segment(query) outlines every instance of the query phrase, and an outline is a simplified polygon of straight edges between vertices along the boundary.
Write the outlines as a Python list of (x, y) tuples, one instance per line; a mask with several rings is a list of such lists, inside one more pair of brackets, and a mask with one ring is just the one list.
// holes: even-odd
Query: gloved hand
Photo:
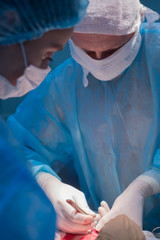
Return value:
[(107, 213), (111, 210), (110, 209), (107, 203), (108, 202), (102, 201), (100, 204), (100, 208), (99, 206), (98, 211), (101, 219), (106, 213)]
[(125, 214), (126, 215), (131, 219), (138, 225), (142, 228), (142, 220), (144, 201), (145, 197), (147, 197), (153, 194), (156, 190), (154, 189), (154, 185), (156, 185), (155, 181), (149, 177), (144, 176), (146, 177), (140, 177), (138, 178), (130, 184), (126, 190), (116, 199), (110, 211), (105, 214), (101, 219), (97, 225), (96, 228), (97, 231), (100, 231), (104, 225), (106, 223), (111, 219), (112, 219), (121, 214)]
[[(58, 228), (64, 232), (80, 234), (84, 234), (88, 233), (88, 230), (93, 228), (94, 222), (93, 224), (93, 219), (96, 215), (94, 212), (89, 209), (85, 196), (82, 192), (71, 186), (63, 183), (55, 177), (48, 173), (39, 173), (37, 176), (37, 180), (40, 185), (52, 203), (55, 209), (57, 214), (58, 224)], [(90, 215), (85, 215), (78, 212), (69, 204), (66, 201), (66, 199), (70, 199), (74, 201), (79, 207), (89, 214)]]
[[(102, 201), (99, 208), (98, 209), (98, 214), (96, 214), (96, 218), (95, 216), (93, 222), (94, 222), (92, 226), (93, 226), (94, 230), (95, 229), (97, 224), (99, 221), (110, 209), (108, 205), (105, 201)], [(88, 233), (92, 231), (91, 230), (89, 231), (88, 232)]]

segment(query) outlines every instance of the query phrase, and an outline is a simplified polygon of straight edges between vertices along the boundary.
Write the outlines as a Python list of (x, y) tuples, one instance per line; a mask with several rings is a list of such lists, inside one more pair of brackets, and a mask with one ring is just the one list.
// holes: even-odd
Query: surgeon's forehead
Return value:
[(77, 46), (83, 49), (94, 50), (95, 48), (103, 51), (104, 50), (110, 49), (117, 48), (126, 42), (126, 40), (128, 37), (128, 35), (119, 36), (100, 34), (95, 34), (77, 33), (73, 33), (72, 39)]

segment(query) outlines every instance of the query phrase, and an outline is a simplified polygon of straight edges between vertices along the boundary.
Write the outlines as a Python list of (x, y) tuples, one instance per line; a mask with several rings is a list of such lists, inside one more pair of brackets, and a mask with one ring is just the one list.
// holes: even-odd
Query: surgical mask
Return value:
[(24, 95), (28, 92), (35, 88), (42, 82), (49, 72), (50, 72), (51, 68), (49, 67), (46, 69), (42, 69), (32, 65), (27, 66), (27, 61), (24, 49), (23, 44), (21, 44), (21, 47), (24, 60), (25, 67), (24, 75), (23, 75), (16, 80), (16, 86), (13, 86), (6, 78), (1, 75), (0, 76), (0, 99), (5, 99), (13, 97), (20, 97)]
[(110, 56), (104, 59), (100, 60), (96, 60), (92, 58), (84, 51), (75, 45), (71, 39), (69, 42), (71, 54), (74, 60), (80, 64), (82, 66), (84, 75), (83, 79), (83, 83), (86, 88), (88, 85), (88, 81), (87, 77), (90, 72), (96, 79), (103, 81), (107, 81), (111, 80), (120, 75), (123, 71), (129, 67), (134, 60), (139, 50), (141, 43), (141, 36), (139, 32), (137, 32), (129, 41), (118, 50)]

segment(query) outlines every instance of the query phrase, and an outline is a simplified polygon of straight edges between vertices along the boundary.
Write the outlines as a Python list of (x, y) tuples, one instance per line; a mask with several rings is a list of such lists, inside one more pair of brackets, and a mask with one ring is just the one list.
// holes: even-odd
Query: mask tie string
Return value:
[(25, 68), (27, 68), (28, 65), (25, 51), (23, 43), (21, 42), (20, 44), (23, 57), (24, 61)]

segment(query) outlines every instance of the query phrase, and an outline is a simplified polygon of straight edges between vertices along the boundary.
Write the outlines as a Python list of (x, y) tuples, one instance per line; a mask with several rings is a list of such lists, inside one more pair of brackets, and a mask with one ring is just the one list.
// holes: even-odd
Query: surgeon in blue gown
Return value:
[[(120, 214), (125, 214), (144, 229), (150, 230), (159, 225), (160, 219), (160, 123), (160, 24), (154, 22), (160, 18), (158, 14), (140, 4), (139, 0), (121, 1), (123, 0), (105, 1), (92, 0), (89, 5), (86, 17), (76, 27), (70, 44), (70, 48), (72, 57), (48, 75), (42, 84), (28, 96), (18, 108), (16, 113), (7, 121), (12, 130), (24, 147), (25, 156), (32, 166), (32, 170), (38, 181), (52, 202), (58, 214), (58, 225), (60, 229), (67, 228), (71, 219), (66, 217), (68, 211), (66, 199), (70, 198), (83, 208), (87, 208), (86, 203), (81, 200), (84, 192), (88, 203), (96, 210), (103, 199), (109, 204), (110, 211), (105, 214), (96, 226), (98, 231), (111, 219)], [(66, 164), (72, 159), (79, 178), (81, 192), (60, 180), (55, 171), (58, 164)], [(146, 23), (143, 22), (146, 17)]]
[[(0, 94), (0, 98), (5, 99), (11, 97), (18, 97), (23, 95), (40, 84), (40, 83), (50, 70), (48, 66), (51, 54), (63, 47), (73, 32), (73, 26), (81, 20), (85, 14), (88, 1), (82, 1), (62, 0), (54, 1), (50, 0), (46, 2), (42, 0), (34, 1), (23, 0), (19, 1), (6, 1), (0, 1)], [(5, 124), (1, 118), (0, 123), (0, 240), (14, 240), (53, 240), (56, 228), (56, 216), (55, 211), (51, 203), (45, 194), (35, 180), (30, 170), (30, 165), (25, 163), (25, 157), (20, 144), (12, 135)]]

